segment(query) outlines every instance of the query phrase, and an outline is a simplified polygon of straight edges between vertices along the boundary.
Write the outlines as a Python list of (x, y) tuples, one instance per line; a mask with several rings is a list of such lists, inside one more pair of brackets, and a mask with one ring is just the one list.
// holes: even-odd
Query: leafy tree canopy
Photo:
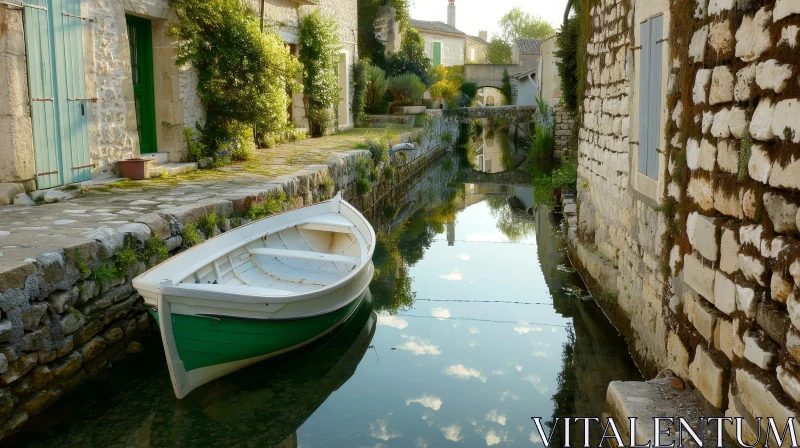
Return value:
[(502, 30), (501, 35), (502, 39), (510, 43), (514, 43), (518, 38), (545, 39), (555, 34), (555, 30), (549, 22), (539, 17), (523, 11), (520, 7), (515, 7), (500, 19), (499, 24)]
[(510, 64), (512, 61), (512, 47), (508, 42), (497, 36), (493, 36), (486, 49), (486, 59), (488, 64)]

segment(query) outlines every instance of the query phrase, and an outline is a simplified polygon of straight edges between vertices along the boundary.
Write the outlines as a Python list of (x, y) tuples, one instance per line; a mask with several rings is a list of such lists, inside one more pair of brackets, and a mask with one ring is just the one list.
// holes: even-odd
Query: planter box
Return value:
[(147, 158), (139, 158), (137, 159), (133, 159), (121, 160), (117, 162), (121, 176), (131, 180), (140, 180), (150, 178), (150, 165), (153, 159)]
[(423, 114), (426, 110), (426, 106), (392, 106), (392, 113), (396, 115), (412, 115)]

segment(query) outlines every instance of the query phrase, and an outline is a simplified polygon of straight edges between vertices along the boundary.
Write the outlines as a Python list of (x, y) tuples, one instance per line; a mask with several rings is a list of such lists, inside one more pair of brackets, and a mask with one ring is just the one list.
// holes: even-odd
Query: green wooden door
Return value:
[(434, 67), (438, 67), (441, 63), (441, 57), (442, 43), (440, 42), (433, 42), (433, 63)]
[(89, 159), (87, 127), (87, 103), (83, 65), (82, 22), (80, 15), (80, 0), (32, 0), (25, 3), (24, 15), (30, 98), (32, 116), (37, 188), (42, 189), (91, 179), (91, 167)]
[(128, 33), (131, 62), (131, 67), (137, 124), (141, 154), (157, 152), (154, 94), (152, 45), (152, 26), (150, 20), (126, 15), (127, 29)]

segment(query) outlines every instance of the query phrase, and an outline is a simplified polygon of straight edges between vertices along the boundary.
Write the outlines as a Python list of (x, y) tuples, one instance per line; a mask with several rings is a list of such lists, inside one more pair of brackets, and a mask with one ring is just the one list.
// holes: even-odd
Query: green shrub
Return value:
[(149, 240), (145, 242), (144, 249), (144, 258), (149, 263), (155, 256), (155, 265), (162, 262), (169, 258), (169, 253), (165, 242), (158, 235), (153, 235)]
[(513, 97), (509, 74), (507, 69), (504, 69), (502, 79), (501, 92), (505, 100), (505, 104), (513, 104)]
[(202, 242), (202, 237), (199, 232), (197, 228), (194, 224), (189, 223), (185, 225), (182, 234), (182, 247), (186, 249), (190, 248)]
[(585, 76), (586, 64), (584, 59), (585, 49), (582, 44), (582, 29), (585, 13), (579, 2), (572, 2), (576, 14), (564, 23), (556, 38), (557, 50), (554, 54), (557, 58), (557, 69), (560, 79), (563, 103), (568, 111), (576, 114), (582, 99), (582, 91), (583, 83), (580, 77)]
[(389, 151), (391, 146), (388, 135), (386, 137), (380, 138), (371, 137), (366, 140), (366, 148), (370, 151), (374, 164), (379, 165), (388, 161), (389, 159)]
[(190, 128), (184, 128), (183, 132), (185, 141), (187, 146), (188, 155), (189, 161), (197, 161), (201, 158), (206, 154), (206, 148), (204, 144), (195, 138), (196, 134), (194, 130)]
[(93, 280), (102, 283), (107, 283), (114, 279), (118, 278), (119, 274), (117, 268), (112, 260), (108, 260), (99, 263), (92, 272), (91, 276)]
[(378, 67), (373, 66), (369, 66), (367, 72), (366, 97), (366, 108), (367, 112), (375, 114), (382, 114), (386, 113), (387, 105), (384, 99), (390, 84), (386, 78), (384, 70)]
[(255, 154), (255, 143), (253, 135), (253, 130), (251, 127), (239, 122), (234, 121), (226, 128), (224, 137), (218, 140), (216, 145), (218, 149), (217, 156), (223, 159), (229, 159), (234, 162), (239, 161), (244, 161), (252, 159)]
[(466, 82), (461, 85), (460, 90), (469, 100), (470, 104), (475, 98), (477, 96), (478, 88), (477, 84), (470, 82)]
[(277, 193), (260, 204), (252, 204), (247, 213), (247, 218), (251, 220), (258, 220), (279, 213), (283, 212), (287, 198), (284, 190), (278, 190)]
[(207, 114), (203, 134), (206, 145), (204, 156), (214, 156), (217, 152), (216, 143), (230, 137), (229, 126), (239, 123), (249, 126), (257, 125), (263, 131), (282, 128), (288, 120), (289, 92), (299, 91), (298, 78), (303, 68), (291, 54), (276, 31), (270, 28), (262, 31), (259, 18), (246, 3), (238, 0), (170, 0), (169, 4), (177, 18), (169, 24), (169, 32), (178, 44), (177, 65), (191, 64), (198, 72), (198, 93)]
[(74, 255), (75, 259), (76, 266), (81, 274), (81, 278), (87, 278), (92, 272), (88, 266), (86, 258), (81, 250), (76, 250)]
[(425, 93), (426, 87), (419, 77), (410, 73), (396, 76), (389, 79), (389, 90), (392, 92), (396, 105), (413, 105), (419, 103)]
[(198, 222), (197, 226), (198, 230), (202, 231), (204, 235), (208, 238), (212, 238), (218, 229), (217, 224), (218, 219), (216, 212), (212, 212), (205, 216)]
[(327, 199), (332, 197), (335, 189), (335, 185), (334, 181), (327, 172), (320, 180), (319, 184), (319, 188), (321, 192), (322, 199)]
[(366, 178), (357, 178), (356, 182), (357, 192), (358, 195), (363, 195), (368, 193), (371, 189), (371, 185), (370, 181)]
[(332, 130), (334, 114), (333, 108), (339, 102), (340, 96), (338, 69), (341, 45), (339, 37), (338, 26), (334, 19), (316, 10), (302, 17), (299, 24), (300, 60), (303, 65), (303, 80), (304, 92), (307, 109), (307, 116), (312, 137), (318, 137), (327, 134)]
[(394, 177), (395, 172), (395, 168), (392, 166), (387, 164), (384, 168), (383, 173), (385, 179), (392, 180)]
[(132, 266), (138, 265), (139, 259), (137, 252), (137, 241), (132, 237), (128, 236), (125, 239), (122, 249), (116, 252), (113, 258), (114, 265), (117, 271), (120, 276), (125, 275)]
[(431, 61), (425, 54), (425, 47), (424, 40), (417, 30), (410, 27), (403, 31), (401, 47), (399, 51), (386, 60), (384, 68), (389, 76), (396, 76), (404, 74), (414, 74), (427, 86), (431, 85), (434, 81), (432, 77), (433, 71), (433, 66)]
[(543, 127), (536, 127), (532, 138), (530, 150), (530, 160), (551, 157), (555, 142), (551, 132)]
[(352, 102), (351, 107), (354, 123), (358, 126), (364, 126), (365, 112), (367, 104), (367, 97), (366, 93), (368, 81), (368, 76), (369, 64), (362, 60), (353, 63), (351, 68), (352, 74)]

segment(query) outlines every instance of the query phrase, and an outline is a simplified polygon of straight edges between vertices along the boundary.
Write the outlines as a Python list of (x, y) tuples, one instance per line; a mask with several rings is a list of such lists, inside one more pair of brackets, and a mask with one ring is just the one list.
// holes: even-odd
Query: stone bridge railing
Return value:
[(467, 82), (472, 82), (478, 85), (478, 87), (490, 87), (501, 88), (503, 75), (505, 70), (510, 74), (521, 71), (519, 65), (513, 64), (465, 64), (464, 79)]
[(492, 107), (473, 107), (449, 109), (444, 111), (445, 115), (449, 117), (454, 118), (462, 122), (477, 119), (506, 118), (513, 123), (521, 123), (530, 121), (536, 111), (536, 106), (494, 106)]

